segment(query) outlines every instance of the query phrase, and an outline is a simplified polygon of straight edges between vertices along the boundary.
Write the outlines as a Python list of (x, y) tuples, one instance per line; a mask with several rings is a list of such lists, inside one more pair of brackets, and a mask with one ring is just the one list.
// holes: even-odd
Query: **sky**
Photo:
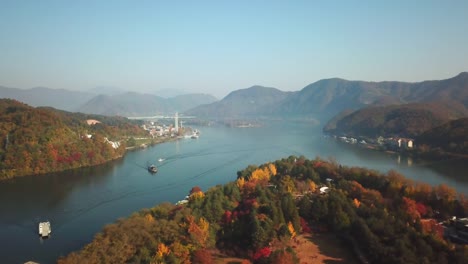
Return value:
[(221, 98), (231, 91), (257, 85), (274, 87), (284, 91), (296, 91), (320, 79), (336, 77), (353, 80), (382, 81), (386, 80), (417, 81), (450, 78), (468, 69), (468, 1), (433, 1), (429, 0), (399, 1), (259, 1), (255, 0), (245, 1), (178, 1), (129, 1), (96, 1), (0, 0), (0, 85), (23, 89), (40, 86), (83, 91), (102, 86), (142, 92), (170, 89), (211, 94)]

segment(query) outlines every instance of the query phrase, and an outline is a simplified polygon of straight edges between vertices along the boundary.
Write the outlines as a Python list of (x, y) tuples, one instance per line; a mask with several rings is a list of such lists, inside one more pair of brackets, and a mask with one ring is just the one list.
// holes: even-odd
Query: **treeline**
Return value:
[[(383, 174), (367, 169), (341, 166), (335, 162), (318, 159), (312, 160), (293, 156), (260, 166), (251, 166), (239, 172), (237, 181), (214, 187), (204, 193), (197, 187), (191, 189), (187, 205), (162, 204), (150, 209), (143, 210), (108, 226), (80, 251), (59, 259), (58, 263), (213, 263), (213, 252), (220, 251), (228, 255), (246, 258), (255, 263), (299, 263), (295, 250), (288, 242), (300, 233), (332, 232), (354, 250), (358, 259), (372, 263), (468, 263), (468, 248), (445, 240), (438, 222), (452, 215), (462, 217), (468, 214), (468, 202), (464, 197), (445, 185), (433, 187), (426, 184), (412, 182), (393, 171)], [(322, 187), (330, 187), (325, 195), (318, 190)]]
[[(101, 164), (112, 159), (122, 156), (125, 150), (125, 139), (130, 136), (145, 135), (145, 131), (139, 127), (139, 123), (120, 117), (110, 117), (94, 116), (77, 113), (70, 113), (50, 108), (34, 108), (20, 102), (8, 99), (0, 99), (0, 180), (20, 176), (46, 173), (93, 165)], [(86, 119), (98, 119), (101, 123), (90, 126), (86, 123)], [(119, 148), (114, 148), (105, 140), (117, 141), (121, 143)]]

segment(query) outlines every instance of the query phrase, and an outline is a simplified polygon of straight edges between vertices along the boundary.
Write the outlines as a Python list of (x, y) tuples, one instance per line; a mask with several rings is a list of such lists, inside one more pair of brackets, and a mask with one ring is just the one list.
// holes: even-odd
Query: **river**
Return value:
[[(54, 263), (58, 257), (79, 249), (91, 240), (104, 226), (143, 208), (148, 208), (165, 201), (173, 203), (184, 198), (192, 187), (198, 185), (204, 190), (236, 179), (236, 172), (251, 164), (259, 164), (294, 155), (303, 155), (311, 159), (319, 156), (325, 159), (332, 157), (342, 164), (372, 168), (384, 172), (394, 168), (409, 178), (434, 184), (445, 183), (468, 195), (468, 177), (464, 177), (468, 170), (462, 161), (452, 161), (425, 163), (419, 164), (404, 157), (363, 149), (322, 137), (319, 127), (306, 123), (289, 123), (273, 122), (262, 127), (251, 128), (200, 127), (201, 135), (199, 139), (182, 139), (127, 153), (123, 159), (102, 166), (48, 175), (31, 176), (0, 182), (0, 258), (2, 263), (22, 263), (30, 260), (42, 263)], [(52, 232), (50, 239), (41, 240), (37, 233), (37, 223), (44, 220), (51, 220)], [(146, 168), (148, 163), (153, 163), (159, 166), (158, 174), (149, 174)], [(158, 158), (164, 158), (164, 162), (159, 162)]]

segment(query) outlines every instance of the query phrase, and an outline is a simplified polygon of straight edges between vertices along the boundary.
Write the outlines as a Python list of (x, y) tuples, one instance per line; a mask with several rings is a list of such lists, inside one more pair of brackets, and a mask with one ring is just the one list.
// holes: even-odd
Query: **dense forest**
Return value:
[(399, 136), (400, 137), (415, 137), (430, 129), (448, 122), (454, 119), (464, 117), (463, 111), (457, 111), (441, 103), (420, 103), (416, 104), (410, 104), (386, 106), (372, 107), (364, 108), (353, 112), (347, 111), (337, 116), (328, 122), (324, 128), (324, 132), (339, 135), (344, 135), (357, 137), (362, 136), (376, 138), (380, 136), (387, 137)]
[[(77, 113), (71, 113), (50, 108), (41, 107), (35, 108), (14, 100), (0, 98), (0, 180), (20, 176), (66, 170), (79, 167), (96, 165), (122, 156), (125, 151), (125, 139), (130, 136), (145, 135), (145, 131), (139, 127), (139, 123), (122, 117), (107, 117)], [(101, 122), (93, 125), (86, 124), (89, 118)], [(108, 141), (119, 142), (119, 148), (114, 148)]]
[(436, 127), (425, 132), (416, 138), (419, 146), (419, 150), (424, 151), (429, 151), (457, 153), (459, 154), (468, 155), (468, 118), (463, 118), (452, 121), (440, 126)]
[[(198, 187), (191, 188), (187, 204), (177, 205), (166, 203), (142, 210), (105, 227), (103, 231), (95, 236), (94, 240), (80, 251), (57, 260), (59, 264), (74, 263), (213, 263), (216, 252), (244, 258), (244, 263), (299, 263), (296, 249), (288, 242), (305, 233), (313, 236), (323, 233), (332, 234), (356, 255), (354, 261), (365, 263), (468, 263), (468, 247), (452, 243), (444, 238), (442, 225), (436, 224), (452, 216), (462, 217), (468, 214), (468, 201), (446, 185), (434, 186), (411, 181), (394, 171), (385, 174), (362, 168), (342, 166), (333, 161), (317, 158), (313, 160), (293, 156), (259, 166), (250, 166), (238, 173), (237, 180), (222, 186), (215, 186), (204, 192)], [(330, 188), (324, 193), (324, 186)]]

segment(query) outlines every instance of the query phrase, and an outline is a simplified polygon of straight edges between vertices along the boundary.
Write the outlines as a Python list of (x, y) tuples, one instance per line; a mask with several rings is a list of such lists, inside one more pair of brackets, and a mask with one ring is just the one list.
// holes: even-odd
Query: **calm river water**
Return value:
[[(22, 178), (0, 183), (0, 263), (21, 263), (31, 260), (42, 263), (54, 263), (58, 257), (80, 248), (92, 240), (93, 236), (105, 225), (141, 209), (150, 207), (165, 201), (173, 203), (184, 198), (193, 186), (198, 185), (204, 190), (212, 186), (225, 183), (236, 179), (236, 172), (251, 164), (259, 164), (293, 155), (303, 155), (311, 159), (317, 156), (324, 158), (334, 157), (340, 164), (368, 167), (384, 172), (394, 168), (410, 178), (434, 184), (445, 183), (468, 195), (468, 177), (465, 177), (468, 169), (462, 161), (437, 162), (422, 164), (418, 164), (404, 157), (371, 151), (340, 143), (323, 137), (319, 127), (303, 123), (282, 123), (277, 122), (258, 128), (200, 127), (201, 135), (199, 139), (186, 139), (162, 144), (142, 150), (128, 153), (123, 159), (103, 166), (58, 174), (34, 176)], [(52, 236), (45, 240), (40, 240), (37, 233), (37, 223), (43, 220), (50, 220), (52, 225)], [(147, 163), (156, 163), (159, 167), (159, 172), (153, 176), (146, 171)], [(158, 158), (165, 158), (160, 164)]]

